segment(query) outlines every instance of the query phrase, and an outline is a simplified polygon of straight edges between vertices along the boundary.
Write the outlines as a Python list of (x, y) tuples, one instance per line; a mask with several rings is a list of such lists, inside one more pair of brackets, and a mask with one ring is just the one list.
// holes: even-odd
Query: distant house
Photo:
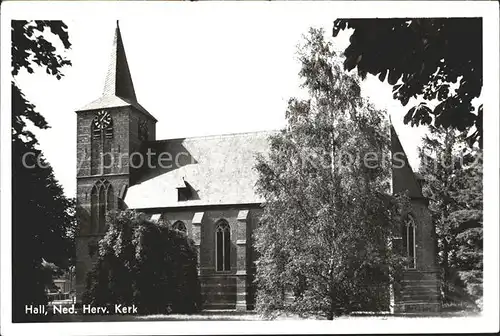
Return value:
[[(161, 140), (156, 139), (156, 118), (138, 103), (127, 61), (119, 27), (117, 25), (110, 63), (102, 96), (77, 111), (77, 157), (80, 164), (77, 171), (77, 208), (79, 231), (77, 240), (76, 288), (79, 299), (85, 288), (85, 279), (96, 258), (96, 243), (105, 233), (105, 215), (108, 210), (120, 208), (137, 209), (147, 214), (151, 220), (164, 222), (192, 238), (199, 250), (199, 272), (205, 309), (253, 309), (255, 302), (255, 287), (253, 283), (255, 272), (255, 253), (252, 232), (258, 225), (263, 199), (256, 194), (254, 186), (258, 176), (254, 168), (255, 154), (269, 151), (268, 136), (273, 132), (260, 132)], [(406, 160), (406, 165), (393, 171), (393, 192), (408, 190), (412, 200), (413, 212), (401, 227), (401, 233), (397, 240), (402, 250), (413, 261), (404, 276), (402, 287), (394, 295), (395, 311), (439, 310), (438, 280), (434, 228), (419, 183)], [(404, 152), (396, 133), (392, 128), (392, 151)], [(164, 111), (163, 121), (168, 123), (168, 116), (176, 111)], [(146, 161), (148, 151), (152, 156), (151, 163)]]
[(58, 291), (61, 293), (69, 293), (73, 291), (74, 289), (73, 279), (62, 278), (58, 278), (53, 280), (56, 287), (58, 287)]
[(64, 272), (64, 274), (58, 277), (53, 279), (53, 286), (47, 289), (47, 295), (50, 302), (55, 301), (66, 300), (70, 300), (76, 297), (75, 286), (76, 279), (73, 270)]

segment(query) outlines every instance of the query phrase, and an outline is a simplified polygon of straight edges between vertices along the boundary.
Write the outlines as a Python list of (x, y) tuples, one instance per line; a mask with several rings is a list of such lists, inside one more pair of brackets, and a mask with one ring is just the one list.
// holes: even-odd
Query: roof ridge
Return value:
[(241, 132), (227, 133), (219, 134), (205, 135), (197, 136), (185, 137), (171, 138), (152, 141), (150, 142), (155, 143), (177, 140), (200, 139), (215, 138), (229, 137), (242, 136), (248, 136), (254, 134), (263, 133), (261, 134), (268, 133), (275, 133), (280, 131), (279, 129), (277, 130), (263, 130), (259, 131)]

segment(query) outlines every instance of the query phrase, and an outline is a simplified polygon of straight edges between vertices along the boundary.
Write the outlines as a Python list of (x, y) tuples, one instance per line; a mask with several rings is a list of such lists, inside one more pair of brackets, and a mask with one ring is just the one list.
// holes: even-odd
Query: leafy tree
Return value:
[(482, 188), (482, 151), (477, 148), (469, 148), (465, 143), (463, 136), (458, 136), (456, 130), (431, 127), (420, 149), (420, 172), (424, 175), (426, 182), (423, 189), (424, 195), (430, 199), (429, 207), (436, 229), (439, 253), (438, 260), (442, 270), (442, 295), (445, 303), (473, 303), (482, 297), (482, 270), (483, 266), (482, 251), (483, 232), (482, 227), (482, 209), (483, 205)]
[[(346, 48), (344, 66), (348, 70), (356, 68), (363, 79), (367, 73), (377, 76), (382, 82), (387, 78), (388, 83), (393, 86), (393, 96), (406, 106), (411, 98), (423, 98), (423, 101), (410, 108), (403, 121), (415, 125), (429, 125), (433, 123), (435, 127), (451, 127), (461, 132), (470, 133), (467, 139), (471, 146), (477, 141), (482, 145), (482, 121), (483, 109), (482, 104), (476, 108), (471, 102), (480, 96), (483, 84), (482, 75), (482, 20), (478, 18), (422, 18), (416, 19), (402, 18), (400, 19), (338, 19), (334, 21), (333, 35), (337, 36), (340, 30), (351, 28), (355, 30), (350, 38), (350, 45)], [(428, 102), (436, 99), (438, 103), (433, 109)], [(456, 90), (453, 84), (458, 84)]]
[[(38, 142), (35, 136), (29, 129), (30, 123), (41, 129), (50, 128), (43, 116), (37, 112), (35, 106), (28, 101), (14, 80), (11, 85), (12, 93), (12, 256), (13, 269), (12, 278), (13, 322), (20, 322), (36, 319), (35, 315), (25, 315), (24, 310), (25, 305), (47, 303), (45, 289), (52, 285), (52, 278), (46, 275), (53, 273), (46, 267), (52, 263), (63, 269), (67, 268), (74, 260), (74, 239), (75, 223), (73, 214), (74, 208), (74, 201), (65, 197), (62, 188), (55, 178), (51, 167), (38, 147)], [(14, 78), (23, 68), (30, 73), (34, 73), (33, 64), (45, 69), (48, 74), (61, 78), (61, 68), (72, 63), (58, 54), (54, 46), (44, 38), (48, 29), (63, 42), (65, 48), (70, 48), (66, 25), (60, 21), (12, 21), (12, 74)]]
[(67, 59), (62, 55), (58, 53), (55, 46), (45, 38), (46, 29), (49, 29), (53, 35), (57, 37), (63, 45), (65, 49), (69, 49), (71, 46), (66, 24), (64, 22), (55, 20), (53, 21), (40, 20), (34, 21), (12, 20), (12, 75), (17, 75), (22, 68), (31, 73), (35, 72), (32, 66), (34, 63), (40, 67), (44, 68), (47, 74), (56, 76), (57, 79), (61, 79), (64, 75), (60, 69), (65, 66), (71, 66), (71, 61)]
[(374, 109), (360, 94), (359, 80), (343, 71), (330, 42), (326, 41), (322, 30), (311, 29), (299, 53), (302, 68), (300, 74), (304, 81), (303, 86), (309, 93), (308, 100), (290, 99), (286, 116), (288, 124), (286, 129), (270, 138), (270, 152), (268, 157), (259, 156), (256, 167), (260, 176), (257, 183), (258, 192), (266, 199), (260, 227), (256, 230), (257, 268), (257, 310), (270, 317), (282, 311), (289, 311), (301, 314), (325, 314), (328, 319), (358, 309), (388, 309), (388, 290), (391, 278), (401, 268), (403, 260), (389, 249), (388, 240), (408, 205), (408, 199), (403, 195), (395, 196), (389, 195), (390, 150), (389, 125), (383, 113)]
[(140, 314), (147, 314), (177, 312), (187, 313), (196, 311), (200, 308), (201, 300), (200, 285), (197, 270), (197, 251), (193, 241), (187, 237), (184, 233), (171, 229), (167, 225), (150, 222), (145, 219), (144, 215), (130, 210), (118, 212), (117, 218), (107, 217), (108, 230), (99, 243), (99, 255), (93, 269), (87, 278), (87, 288), (83, 298), (84, 303), (88, 303), (100, 306), (112, 305), (119, 303), (126, 305), (135, 304)]

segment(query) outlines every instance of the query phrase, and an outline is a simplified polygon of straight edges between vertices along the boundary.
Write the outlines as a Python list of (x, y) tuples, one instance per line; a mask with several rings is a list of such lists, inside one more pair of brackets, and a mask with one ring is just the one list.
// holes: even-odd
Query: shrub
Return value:
[(108, 229), (105, 235), (99, 242), (99, 254), (97, 260), (87, 278), (87, 287), (82, 302), (101, 306), (119, 304), (127, 305), (136, 304), (139, 314), (171, 313), (169, 312), (186, 313), (199, 311), (201, 300), (201, 293), (197, 270), (197, 252), (193, 241), (183, 233), (172, 229), (163, 224), (158, 224), (146, 220), (144, 215), (130, 210), (125, 210), (114, 216), (108, 216)]

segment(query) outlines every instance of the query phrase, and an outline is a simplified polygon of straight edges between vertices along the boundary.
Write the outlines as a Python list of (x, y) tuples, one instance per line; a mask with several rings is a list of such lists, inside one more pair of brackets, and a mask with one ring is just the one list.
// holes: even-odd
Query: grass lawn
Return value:
[(263, 320), (257, 313), (251, 312), (221, 311), (205, 311), (197, 314), (168, 314), (146, 315), (85, 315), (81, 314), (67, 315), (54, 315), (51, 320), (51, 322), (93, 322), (116, 321), (204, 321), (208, 320), (229, 321), (240, 321)]
[[(80, 314), (68, 315), (54, 315), (50, 322), (82, 322), (143, 321), (237, 321), (259, 321), (264, 319), (260, 315), (254, 312), (218, 311), (206, 311), (193, 315), (180, 314), (139, 315), (84, 315)], [(361, 313), (353, 315), (340, 317), (336, 319), (351, 319), (362, 320), (366, 319), (370, 320), (379, 319), (384, 320), (402, 318), (458, 318), (479, 316), (479, 314), (469, 312), (461, 311), (459, 312), (445, 312), (429, 314), (403, 314), (393, 315), (386, 313)], [(277, 317), (276, 320), (298, 320), (305, 319), (295, 315), (287, 314)], [(321, 317), (310, 317), (307, 319), (325, 319)]]

